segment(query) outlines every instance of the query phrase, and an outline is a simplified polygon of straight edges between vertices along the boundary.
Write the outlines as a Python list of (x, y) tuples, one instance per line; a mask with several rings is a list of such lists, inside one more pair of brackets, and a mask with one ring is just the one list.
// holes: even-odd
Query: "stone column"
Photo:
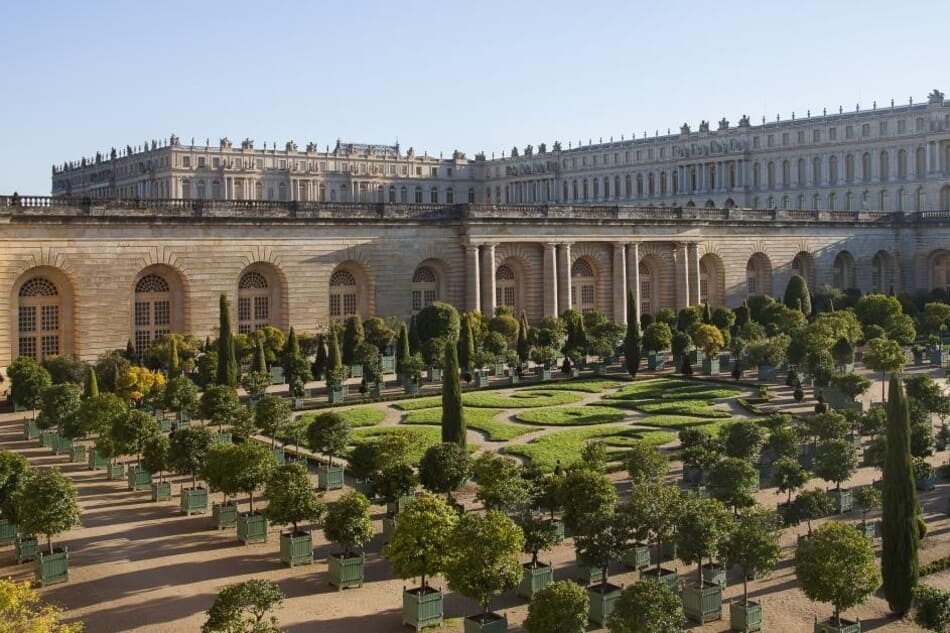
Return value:
[(485, 315), (490, 317), (494, 315), (495, 305), (495, 275), (496, 271), (495, 256), (495, 244), (483, 244), (481, 255), (481, 278), (480, 282), (481, 290), (481, 310)]
[(557, 305), (560, 312), (570, 309), (572, 305), (570, 293), (571, 289), (570, 284), (571, 252), (571, 243), (563, 243), (559, 245), (557, 263)]
[(558, 314), (558, 287), (556, 253), (556, 243), (544, 243), (543, 268), (543, 300), (544, 316), (556, 317)]
[(698, 244), (695, 242), (688, 243), (689, 267), (689, 293), (690, 303), (696, 305), (700, 304), (701, 300), (700, 289), (700, 265), (698, 251)]
[(480, 292), (479, 249), (477, 244), (466, 243), (464, 246), (465, 252), (466, 292), (466, 309), (470, 311), (481, 311)]
[(688, 248), (686, 242), (681, 242), (676, 245), (676, 255), (675, 259), (676, 273), (676, 310), (679, 310), (690, 305), (689, 280)]
[(625, 245), (620, 242), (613, 242), (613, 276), (612, 280), (613, 298), (613, 318), (615, 322), (622, 323), (626, 323), (627, 319), (626, 290), (627, 286), (625, 256)]
[(640, 282), (639, 275), (639, 244), (635, 242), (626, 245), (627, 250), (626, 257), (626, 268), (627, 272), (626, 276), (628, 289), (633, 291), (635, 299), (636, 308), (636, 312), (635, 316), (638, 323), (640, 318), (641, 312)]

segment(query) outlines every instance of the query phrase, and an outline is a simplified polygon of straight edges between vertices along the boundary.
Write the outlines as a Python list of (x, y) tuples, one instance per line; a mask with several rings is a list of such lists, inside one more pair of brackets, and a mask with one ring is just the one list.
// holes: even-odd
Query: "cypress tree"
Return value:
[(408, 330), (405, 323), (401, 323), (397, 340), (396, 357), (396, 369), (398, 375), (405, 375), (405, 366), (411, 358)]
[(790, 279), (787, 285), (784, 296), (783, 301), (786, 306), (792, 309), (797, 309), (807, 316), (811, 315), (811, 303), (809, 291), (805, 278), (795, 273)]
[(468, 313), (464, 313), (461, 318), (461, 323), (459, 345), (458, 349), (459, 363), (463, 372), (471, 372), (473, 367), (475, 351), (474, 338), (470, 317)]
[(337, 332), (335, 328), (331, 328), (328, 337), (328, 348), (327, 367), (326, 371), (328, 384), (335, 383), (341, 379), (342, 373), (342, 360), (340, 354), (339, 344)]
[(226, 295), (221, 294), (219, 301), (219, 327), (218, 350), (218, 360), (216, 376), (216, 384), (237, 387), (237, 365), (231, 329), (230, 308)]
[(461, 389), (459, 373), (459, 364), (455, 342), (447, 340), (445, 347), (442, 399), (442, 417), (441, 421), (442, 435), (442, 442), (455, 443), (465, 448), (466, 442), (466, 428), (461, 396)]
[(742, 303), (735, 311), (735, 326), (738, 328), (746, 324), (751, 319), (751, 312), (746, 299)]
[(180, 358), (178, 352), (177, 337), (171, 335), (169, 343), (169, 349), (168, 370), (169, 378), (177, 377), (181, 372)]
[(343, 335), (342, 346), (342, 361), (343, 365), (351, 365), (356, 364), (355, 354), (360, 345), (365, 341), (365, 332), (360, 318), (355, 315), (347, 319)]
[(255, 336), (256, 342), (254, 354), (252, 361), (251, 370), (255, 372), (267, 372), (266, 362), (263, 344), (263, 336)]
[(636, 300), (632, 291), (628, 289), (627, 304), (627, 324), (626, 333), (624, 341), (625, 363), (626, 368), (631, 377), (636, 377), (641, 360), (641, 336), (639, 324), (636, 314)]
[(326, 340), (326, 336), (322, 334), (318, 334), (316, 338), (316, 351), (315, 360), (313, 366), (314, 380), (322, 380), (327, 369), (328, 365), (328, 360)]
[(517, 353), (520, 361), (524, 363), (528, 361), (530, 355), (529, 332), (529, 327), (525, 312), (522, 310), (519, 327), (517, 342)]
[(91, 398), (99, 396), (98, 378), (94, 368), (90, 366), (88, 373), (85, 388), (84, 398)]
[(910, 608), (918, 576), (918, 557), (919, 537), (917, 525), (917, 510), (918, 506), (912, 462), (908, 403), (900, 377), (892, 375), (890, 379), (887, 407), (886, 453), (883, 471), (882, 536), (882, 570), (884, 594), (891, 611), (903, 617)]
[(136, 353), (135, 349), (131, 340), (127, 340), (127, 344), (125, 352), (125, 358), (131, 362), (135, 362), (136, 357)]
[(708, 302), (706, 302), (703, 309), (702, 322), (705, 324), (712, 324), (712, 313), (711, 308)]
[(414, 314), (410, 319), (408, 333), (410, 355), (420, 352), (421, 342), (418, 331), (416, 316)]
[(309, 365), (301, 353), (295, 330), (291, 327), (281, 355), (286, 381), (290, 389), (291, 394), (295, 397), (303, 397), (305, 384), (311, 378)]

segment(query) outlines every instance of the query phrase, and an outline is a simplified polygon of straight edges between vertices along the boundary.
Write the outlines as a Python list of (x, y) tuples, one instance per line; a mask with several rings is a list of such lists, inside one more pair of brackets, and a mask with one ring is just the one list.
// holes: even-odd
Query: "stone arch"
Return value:
[(137, 352), (141, 353), (154, 341), (170, 333), (187, 331), (185, 303), (186, 293), (186, 284), (183, 276), (179, 270), (167, 264), (154, 264), (143, 268), (137, 273), (132, 286), (133, 295), (132, 326), (132, 341)]
[(791, 265), (793, 274), (798, 274), (804, 278), (810, 291), (814, 292), (816, 285), (815, 262), (814, 258), (811, 253), (806, 250), (800, 250), (793, 258)]
[(670, 276), (673, 268), (668, 261), (657, 253), (647, 252), (641, 256), (638, 266), (640, 285), (638, 298), (641, 314), (654, 314), (661, 309), (672, 305), (671, 297), (669, 292), (664, 292), (664, 288), (672, 288)]
[(347, 259), (337, 265), (332, 272), (328, 280), (329, 302), (328, 316), (330, 321), (336, 321), (343, 320), (351, 316), (357, 316), (364, 319), (372, 315), (373, 306), (371, 300), (374, 295), (373, 279), (368, 266), (359, 260)]
[(702, 303), (707, 303), (713, 308), (725, 305), (725, 268), (722, 260), (717, 253), (708, 252), (699, 259), (700, 277), (700, 299)]
[(705, 204), (705, 208), (709, 209), (713, 209), (717, 208), (715, 203), (712, 199), (708, 199)]
[(932, 251), (928, 257), (928, 269), (929, 285), (931, 289), (942, 289), (950, 295), (950, 251), (943, 249)]
[(594, 258), (585, 255), (574, 260), (570, 269), (571, 299), (571, 304), (577, 311), (586, 312), (601, 309), (597, 290), (599, 274), (597, 263)]
[(835, 257), (833, 265), (833, 286), (840, 289), (845, 290), (856, 287), (856, 266), (854, 257), (848, 250), (841, 250)]
[(772, 281), (773, 271), (771, 262), (768, 256), (761, 251), (757, 251), (751, 256), (747, 262), (746, 271), (746, 288), (748, 296), (757, 295), (772, 296)]
[(895, 285), (895, 258), (888, 252), (882, 249), (876, 252), (871, 260), (871, 291), (878, 293), (888, 293)]
[(495, 307), (509, 307), (515, 315), (519, 315), (522, 311), (526, 311), (526, 289), (529, 266), (526, 258), (516, 255), (511, 255), (499, 260), (495, 270)]
[(287, 312), (287, 281), (283, 272), (276, 264), (266, 261), (256, 261), (246, 266), (237, 277), (237, 316), (238, 332), (247, 334), (268, 325), (287, 331), (289, 327)]
[(76, 302), (74, 286), (71, 278), (64, 269), (43, 264), (29, 268), (21, 273), (12, 286), (9, 305), (16, 308), (10, 312), (14, 317), (10, 318), (12, 347), (10, 357), (27, 356), (39, 361), (48, 356), (76, 354), (75, 317)]
[(440, 258), (430, 257), (420, 262), (414, 271), (411, 281), (410, 297), (411, 309), (413, 314), (436, 301), (444, 301), (448, 296), (448, 288), (449, 268), (445, 261)]
[(727, 198), (724, 204), (724, 208), (728, 209), (732, 209), (736, 207), (736, 204), (733, 198), (729, 197), (731, 198)]

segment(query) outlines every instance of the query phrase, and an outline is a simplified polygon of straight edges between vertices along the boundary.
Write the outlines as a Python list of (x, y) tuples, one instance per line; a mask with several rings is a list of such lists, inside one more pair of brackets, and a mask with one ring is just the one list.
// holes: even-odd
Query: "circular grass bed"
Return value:
[(463, 395), (463, 402), (466, 406), (505, 409), (529, 408), (571, 404), (583, 400), (582, 393), (568, 391), (546, 390), (523, 390), (516, 392), (509, 396), (505, 396), (495, 392), (468, 392)]
[[(465, 420), (467, 428), (481, 432), (485, 434), (487, 441), (493, 442), (506, 441), (534, 431), (534, 429), (494, 419), (502, 411), (498, 409), (477, 408), (472, 407), (465, 412)], [(426, 409), (414, 410), (407, 413), (400, 424), (408, 425), (441, 425), (442, 407), (435, 407)]]
[(312, 413), (308, 413), (300, 416), (299, 421), (305, 427), (311, 423), (315, 417), (324, 413), (331, 412), (337, 413), (347, 420), (351, 427), (363, 427), (374, 426), (384, 421), (386, 414), (384, 408), (368, 405), (345, 409), (327, 409)]
[(601, 406), (597, 407), (587, 407), (583, 406), (577, 407), (567, 406), (532, 409), (520, 412), (515, 417), (516, 421), (528, 424), (558, 426), (585, 426), (621, 422), (628, 414), (624, 410)]

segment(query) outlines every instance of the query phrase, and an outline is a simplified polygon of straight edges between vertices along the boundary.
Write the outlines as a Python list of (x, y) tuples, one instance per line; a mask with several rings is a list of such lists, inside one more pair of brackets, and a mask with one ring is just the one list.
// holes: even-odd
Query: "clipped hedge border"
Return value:
[(918, 574), (921, 577), (944, 571), (950, 569), (950, 555), (948, 555), (933, 561), (920, 567)]

